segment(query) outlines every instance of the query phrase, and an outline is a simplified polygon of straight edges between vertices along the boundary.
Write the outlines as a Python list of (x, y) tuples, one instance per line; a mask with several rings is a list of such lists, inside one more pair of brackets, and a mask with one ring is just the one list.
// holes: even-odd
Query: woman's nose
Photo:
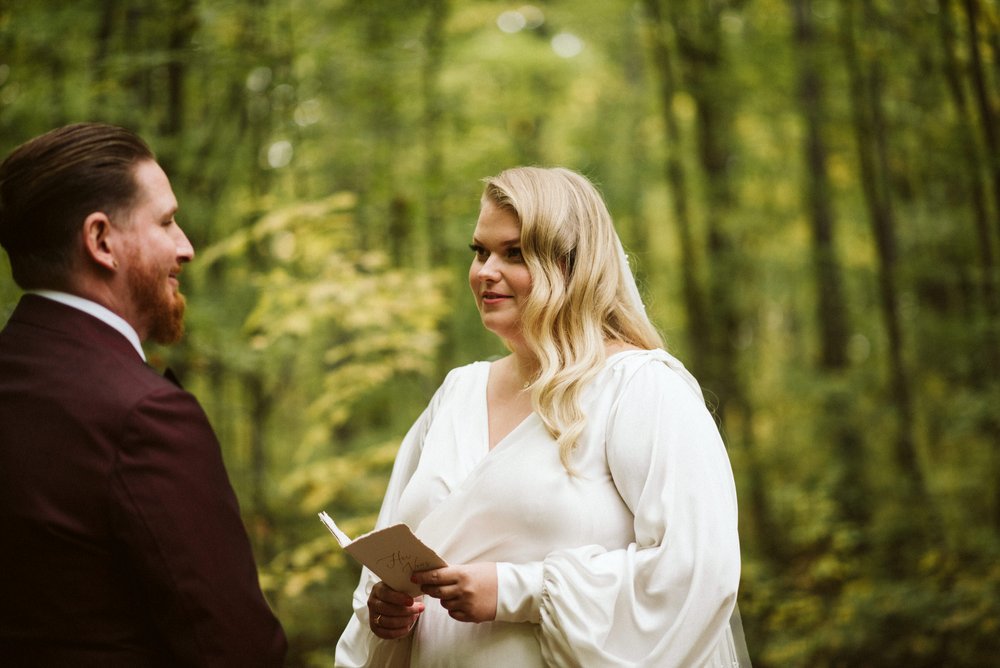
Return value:
[(482, 263), (477, 273), (478, 276), (482, 279), (496, 279), (499, 275), (499, 269), (498, 262), (492, 254)]
[(500, 274), (496, 255), (489, 255), (486, 259), (481, 262), (479, 266), (479, 270), (475, 273), (480, 279), (494, 278)]

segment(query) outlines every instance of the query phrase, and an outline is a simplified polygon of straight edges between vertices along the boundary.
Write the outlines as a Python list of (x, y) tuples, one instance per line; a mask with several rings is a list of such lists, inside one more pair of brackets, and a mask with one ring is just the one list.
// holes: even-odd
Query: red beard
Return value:
[(130, 273), (129, 280), (130, 291), (133, 302), (139, 310), (139, 315), (147, 329), (147, 338), (159, 344), (169, 344), (177, 342), (184, 333), (184, 323), (183, 319), (186, 303), (185, 297), (178, 291), (170, 292), (165, 288), (163, 274), (145, 263), (138, 262)]

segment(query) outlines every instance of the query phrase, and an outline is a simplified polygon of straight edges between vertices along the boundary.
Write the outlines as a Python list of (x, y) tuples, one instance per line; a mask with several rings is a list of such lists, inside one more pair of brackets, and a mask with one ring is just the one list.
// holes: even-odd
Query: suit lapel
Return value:
[(172, 383), (179, 388), (182, 389), (184, 388), (178, 378), (172, 369), (168, 367), (164, 370), (163, 376)]

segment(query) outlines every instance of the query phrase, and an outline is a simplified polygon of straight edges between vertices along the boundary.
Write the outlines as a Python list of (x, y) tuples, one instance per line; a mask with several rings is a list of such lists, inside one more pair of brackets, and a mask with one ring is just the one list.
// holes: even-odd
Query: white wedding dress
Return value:
[(714, 420), (704, 405), (697, 383), (676, 359), (660, 350), (622, 352), (611, 356), (582, 398), (588, 421), (573, 460), (574, 476), (560, 462), (557, 446), (534, 412), (491, 450), (488, 446), (486, 388), (490, 364), (482, 361), (452, 371), (402, 443), (380, 514), (377, 527), (403, 522), (450, 563), (497, 562), (498, 603), (496, 622), (475, 624), (453, 621), (435, 598), (425, 597), (426, 609), (409, 639), (385, 642), (369, 632), (367, 600), (375, 579), (365, 570), (354, 596), (355, 613), (336, 648), (336, 666), (490, 667), (583, 666), (729, 667), (749, 664), (738, 627), (736, 644), (730, 626), (740, 574), (736, 494), (729, 461)]

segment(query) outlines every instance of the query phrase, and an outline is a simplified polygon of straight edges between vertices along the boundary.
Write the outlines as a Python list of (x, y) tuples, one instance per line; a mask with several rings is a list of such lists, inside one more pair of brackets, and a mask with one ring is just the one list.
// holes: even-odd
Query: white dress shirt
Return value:
[(84, 298), (64, 292), (52, 290), (28, 290), (27, 294), (32, 294), (55, 301), (82, 311), (100, 320), (116, 330), (124, 336), (135, 349), (145, 363), (146, 358), (138, 335), (134, 328), (122, 318), (102, 305)]

